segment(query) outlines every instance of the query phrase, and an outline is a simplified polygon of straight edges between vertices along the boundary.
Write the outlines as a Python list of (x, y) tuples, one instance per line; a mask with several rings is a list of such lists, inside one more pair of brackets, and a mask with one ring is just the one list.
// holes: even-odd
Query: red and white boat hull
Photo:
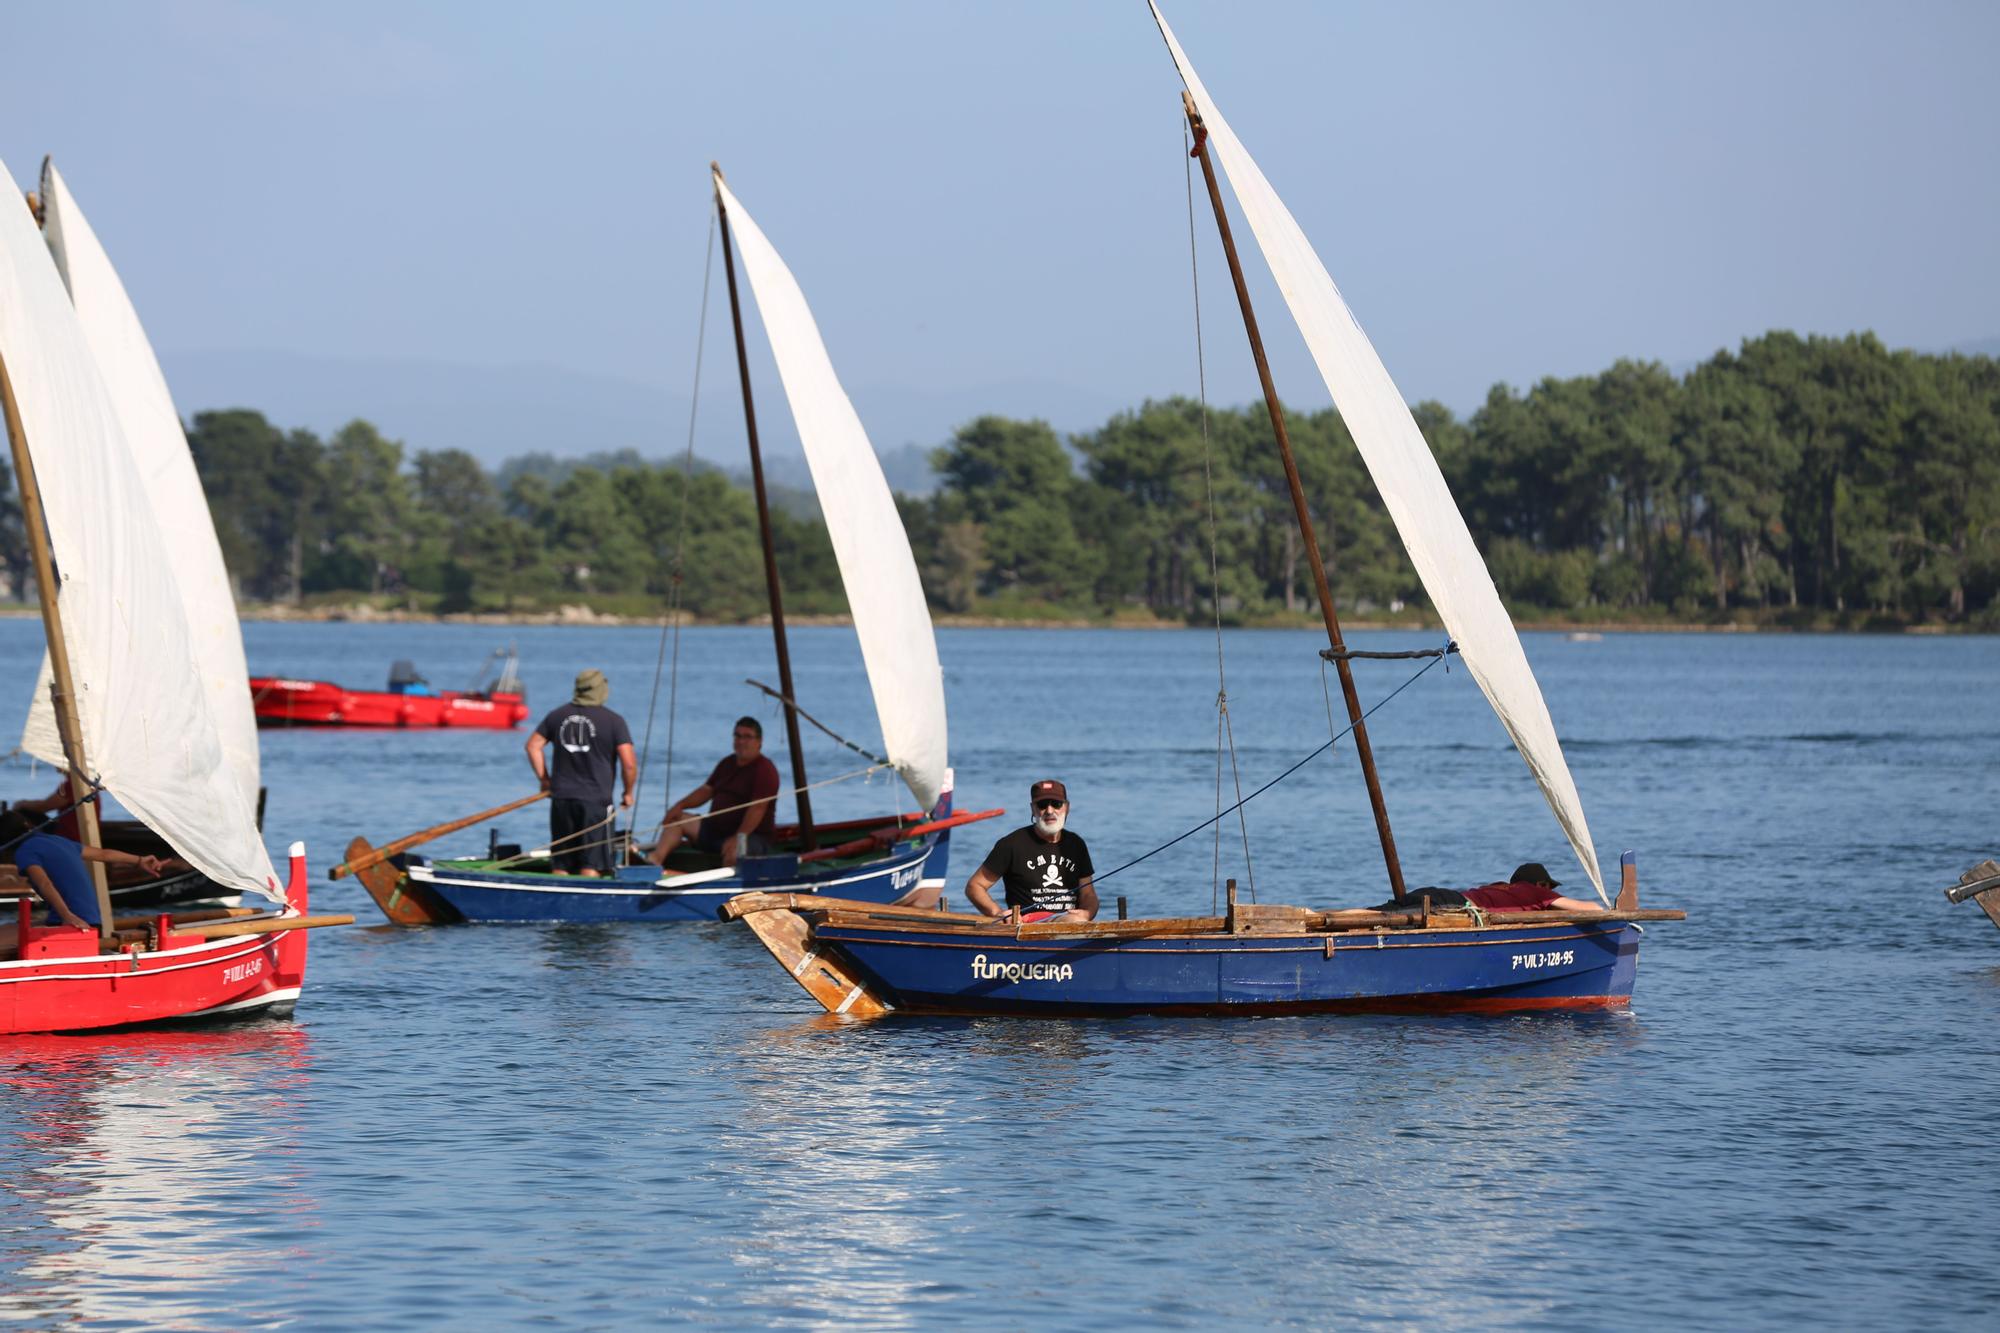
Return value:
[[(0, 962), (0, 1034), (74, 1031), (255, 1013), (287, 1014), (301, 993), (307, 956), (308, 931), (294, 929), (210, 939), (170, 931), (155, 947), (120, 953), (100, 954), (95, 930), (29, 927), (23, 932), (17, 959)], [(308, 882), (303, 843), (291, 846), (286, 915), (304, 916), (308, 905)]]

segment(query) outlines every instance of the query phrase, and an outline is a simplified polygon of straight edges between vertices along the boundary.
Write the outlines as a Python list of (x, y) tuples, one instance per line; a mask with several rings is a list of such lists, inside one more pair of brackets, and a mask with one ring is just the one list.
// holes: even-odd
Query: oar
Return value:
[(370, 867), (413, 847), (481, 822), (507, 813), (546, 798), (547, 791), (540, 791), (533, 794), (485, 811), (423, 830), (387, 844), (353, 861), (344, 861), (331, 869), (328, 874), (333, 880)]

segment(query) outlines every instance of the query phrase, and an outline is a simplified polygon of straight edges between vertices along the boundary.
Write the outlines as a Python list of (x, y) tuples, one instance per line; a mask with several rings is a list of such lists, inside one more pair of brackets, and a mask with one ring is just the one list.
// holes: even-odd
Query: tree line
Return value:
[[(1504, 597), (1523, 615), (1864, 623), (1870, 618), (2000, 624), (2000, 360), (1890, 351), (1871, 335), (1803, 338), (1781, 331), (1748, 342), (1677, 377), (1659, 364), (1621, 361), (1595, 376), (1544, 380), (1523, 392), (1500, 384), (1468, 419), (1428, 401), (1414, 411)], [(196, 414), (188, 434), (232, 576), (244, 600), (290, 602), (368, 597), (427, 611), (531, 611), (573, 602), (627, 614), (655, 614), (672, 600), (704, 618), (738, 619), (765, 611), (762, 560), (750, 490), (715, 467), (654, 463), (629, 452), (571, 461), (530, 455), (491, 472), (462, 450), (407, 452), (361, 420), (325, 439), (234, 409)], [(1148, 403), (1065, 441), (1042, 422), (982, 416), (932, 453), (936, 493), (897, 497), (933, 609), (950, 613), (1264, 621), (1316, 614), (1313, 583), (1264, 406), (1212, 409), (1180, 399)], [(1286, 418), (1336, 602), (1344, 612), (1421, 614), (1424, 594), (1342, 421), (1331, 409)], [(846, 605), (827, 534), (809, 495), (777, 494), (772, 521), (788, 611), (838, 614)], [(26, 553), (12, 489), (0, 512), (0, 553), (17, 591), (26, 586)]]

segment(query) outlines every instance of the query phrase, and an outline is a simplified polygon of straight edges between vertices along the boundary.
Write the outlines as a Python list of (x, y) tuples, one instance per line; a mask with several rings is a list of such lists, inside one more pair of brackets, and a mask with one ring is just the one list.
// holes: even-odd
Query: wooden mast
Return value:
[[(59, 588), (39, 489), (14, 391), (4, 358), (0, 358), (0, 405), (10, 440), (52, 669), (51, 693), (56, 719), (69, 766), (69, 790), (74, 801), (92, 789), (79, 718), (75, 706), (73, 678), (59, 612)], [(114, 926), (105, 869), (100, 862), (89, 861), (99, 915), (100, 943), (108, 941)], [(88, 849), (102, 846), (95, 800), (83, 800), (76, 809), (82, 845)]]
[[(719, 187), (716, 200), (747, 431), (750, 462), (762, 547), (763, 559), (785, 714), (786, 729), (795, 789), (798, 828), (805, 847), (813, 848), (816, 844), (783, 612), (781, 587), (777, 568), (759, 442), (728, 219)], [(718, 188), (724, 179), (718, 164), (711, 162), (711, 169)]]
[(1190, 93), (1183, 91), (1184, 110), (1194, 139), (1193, 155), (1199, 160), (1232, 278), (1284, 469), (1335, 662), (1393, 893), (1398, 901), (1407, 897), (1404, 881), (1361, 708), (1344, 645), (1326, 572), (1283, 416), (1207, 146), (1207, 132)]

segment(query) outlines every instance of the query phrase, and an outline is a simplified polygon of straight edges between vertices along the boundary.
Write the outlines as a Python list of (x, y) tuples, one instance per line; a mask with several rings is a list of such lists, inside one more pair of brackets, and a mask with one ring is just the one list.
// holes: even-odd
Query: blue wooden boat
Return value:
[[(726, 903), (724, 917), (745, 920), (795, 980), (832, 1012), (865, 1016), (902, 1012), (1038, 1015), (1263, 1014), (1384, 1009), (1493, 1011), (1619, 1007), (1631, 1002), (1642, 920), (1681, 920), (1681, 912), (1638, 910), (1636, 871), (1628, 852), (1617, 904), (1606, 895), (1601, 868), (1551, 717), (1508, 615), (1413, 416), (1306, 237), (1209, 97), (1155, 4), (1153, 15), (1181, 76), (1183, 107), (1250, 341), (1329, 641), (1322, 657), (1336, 667), (1393, 897), (1386, 911), (1236, 905), (1233, 881), (1227, 917), (1022, 924), (961, 915), (756, 893)], [(1216, 157), (1225, 163), (1241, 210), (1451, 640), (1521, 754), (1604, 908), (1550, 912), (1433, 911), (1427, 898), (1406, 888), (1351, 668), (1355, 658), (1441, 654), (1372, 654), (1347, 650), (1218, 182)]]
[[(485, 922), (713, 920), (721, 903), (744, 891), (825, 892), (871, 903), (937, 903), (947, 874), (951, 828), (1005, 812), (954, 813), (942, 673), (923, 588), (896, 503), (858, 416), (843, 391), (795, 278), (715, 170), (713, 175), (731, 302), (780, 684), (772, 693), (784, 708), (798, 822), (773, 830), (771, 854), (740, 856), (732, 869), (690, 846), (669, 853), (665, 867), (629, 866), (604, 879), (556, 874), (544, 858), (431, 859), (413, 854), (388, 864), (364, 839), (355, 839), (334, 876), (355, 871), (391, 921), (403, 925)], [(836, 736), (878, 769), (893, 769), (914, 798), (918, 812), (827, 824), (813, 820), (799, 727), (803, 711), (796, 705), (744, 344), (732, 238), (741, 253), (814, 481), (844, 585), (883, 740), (880, 756)], [(397, 852), (483, 819), (472, 815), (383, 848)], [(496, 815), (538, 799), (530, 796), (488, 813)]]
[(1225, 917), (1062, 923), (1016, 923), (969, 915), (768, 893), (750, 893), (724, 904), (725, 919), (744, 919), (796, 980), (831, 1012), (868, 1018), (896, 1012), (1035, 1016), (1254, 1015), (1323, 1012), (1501, 1012), (1622, 1008), (1631, 1002), (1642, 922), (1684, 919), (1678, 910), (1641, 910), (1629, 852), (1618, 905), (1608, 911), (1478, 914), (1462, 908), (1431, 910), (1420, 896), (1408, 911), (1323, 911), (1283, 905), (1232, 905)]
[[(435, 859), (412, 853), (393, 858), (376, 873), (361, 871), (360, 878), (393, 922), (419, 924), (715, 920), (721, 904), (746, 891), (780, 891), (800, 895), (824, 892), (874, 905), (936, 897), (945, 884), (953, 828), (995, 816), (1000, 810), (954, 814), (949, 788), (926, 816), (902, 815), (821, 827), (822, 835), (859, 834), (820, 850), (800, 848), (797, 828), (779, 828), (776, 854), (741, 858), (733, 869), (707, 863), (700, 853), (676, 852), (665, 869), (651, 865), (623, 867), (614, 877), (592, 878), (550, 873), (546, 858), (524, 860), (517, 855)], [(348, 850), (349, 862), (360, 860), (370, 849), (358, 839)]]

